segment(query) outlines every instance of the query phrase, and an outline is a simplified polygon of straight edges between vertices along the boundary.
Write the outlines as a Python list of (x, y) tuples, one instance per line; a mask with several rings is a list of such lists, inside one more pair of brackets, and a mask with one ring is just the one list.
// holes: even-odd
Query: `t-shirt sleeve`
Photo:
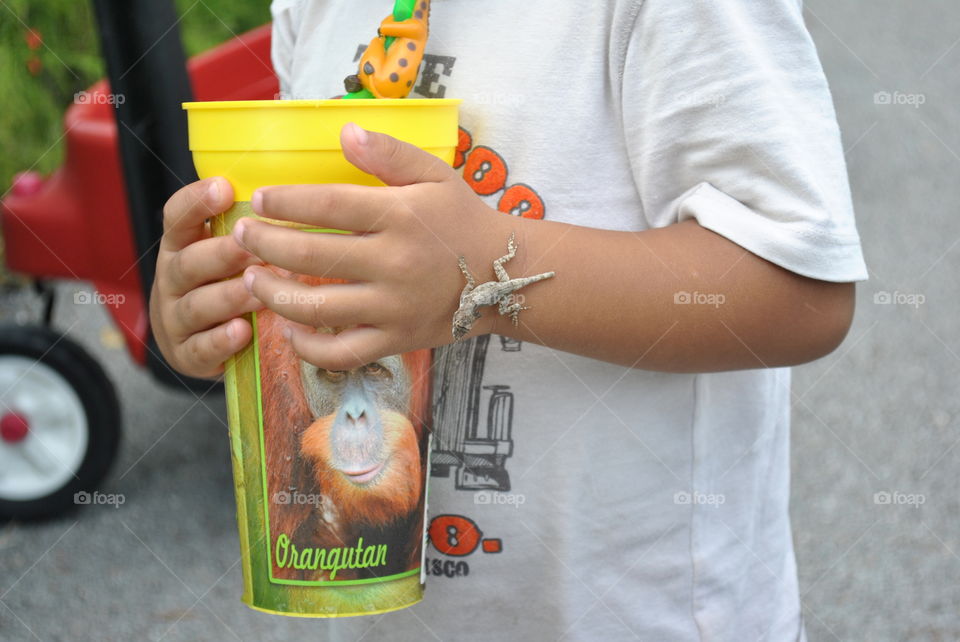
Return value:
[(827, 281), (844, 282), (866, 280), (867, 271), (855, 222), (840, 135), (827, 82), (797, 0), (732, 0), (701, 2), (645, 0), (627, 39), (622, 74), (622, 114), (631, 167), (649, 226), (658, 228), (690, 218), (765, 259), (801, 275)]
[(272, 25), (271, 56), (273, 67), (279, 81), (281, 97), (292, 97), (291, 85), (294, 49), (296, 38), (296, 8), (299, 4), (299, 0), (272, 0), (270, 9), (273, 21)]

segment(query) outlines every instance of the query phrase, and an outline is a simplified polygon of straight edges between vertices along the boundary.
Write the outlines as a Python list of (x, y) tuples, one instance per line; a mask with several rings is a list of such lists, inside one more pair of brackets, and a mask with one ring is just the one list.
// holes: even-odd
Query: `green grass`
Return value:
[[(14, 173), (31, 168), (46, 175), (61, 164), (63, 156), (62, 142), (56, 143), (62, 132), (63, 113), (77, 92), (88, 87), (105, 74), (91, 4), (88, 0), (5, 0), (0, 6), (0, 174), (0, 194), (7, 191)], [(186, 51), (190, 55), (207, 49), (239, 33), (269, 21), (269, 3), (265, 0), (242, 2), (223, 0), (175, 0), (181, 19), (180, 25)], [(31, 28), (40, 34), (41, 44), (34, 39), (34, 49), (28, 43)]]
[[(73, 100), (76, 93), (90, 86), (105, 73), (91, 2), (87, 0), (4, 0), (0, 5), (0, 153), (0, 196), (7, 191), (15, 173), (30, 169), (47, 175), (57, 168), (63, 161), (62, 123), (64, 111)], [(175, 0), (181, 20), (179, 24), (186, 53), (190, 55), (203, 51), (270, 20), (268, 0), (241, 1), (219, 0)], [(0, 239), (0, 286), (21, 280), (7, 272), (3, 263), (2, 239)]]

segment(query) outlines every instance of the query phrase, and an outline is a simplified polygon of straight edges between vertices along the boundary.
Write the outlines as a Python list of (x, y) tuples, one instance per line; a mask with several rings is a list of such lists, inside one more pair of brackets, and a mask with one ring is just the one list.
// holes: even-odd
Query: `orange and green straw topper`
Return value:
[(392, 14), (381, 22), (377, 37), (373, 39), (360, 60), (358, 73), (345, 78), (346, 99), (381, 98), (406, 98), (411, 91), (418, 75), (429, 33), (430, 0), (396, 0)]

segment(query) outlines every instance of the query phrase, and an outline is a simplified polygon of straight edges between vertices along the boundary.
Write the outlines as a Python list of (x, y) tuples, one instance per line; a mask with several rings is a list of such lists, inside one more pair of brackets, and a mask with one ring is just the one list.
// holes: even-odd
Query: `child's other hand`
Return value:
[(214, 378), (223, 372), (223, 362), (247, 344), (253, 335), (250, 324), (239, 316), (264, 307), (245, 288), (241, 279), (222, 280), (239, 274), (244, 268), (261, 262), (238, 245), (231, 236), (212, 237), (205, 220), (228, 209), (233, 203), (232, 187), (224, 178), (213, 178), (190, 184), (173, 195), (164, 208), (164, 232), (160, 243), (155, 282), (151, 291), (150, 312), (152, 330), (161, 351), (172, 366), (183, 374), (196, 377)]
[[(281, 277), (266, 268), (248, 267), (243, 278), (252, 293), (267, 307), (295, 323), (289, 325), (293, 349), (306, 361), (330, 370), (352, 369), (386, 356), (451, 343), (451, 323), (465, 280), (458, 267), (458, 256), (463, 255), (480, 284), (493, 278), (492, 261), (505, 253), (511, 219), (486, 206), (454, 170), (436, 157), (386, 135), (366, 131), (350, 123), (340, 132), (345, 157), (359, 168), (383, 181), (387, 186), (375, 187), (337, 184), (280, 186), (259, 189), (253, 196), (253, 210), (265, 217), (354, 232), (350, 235), (306, 232), (251, 219), (240, 220), (234, 227), (235, 239), (265, 262), (296, 273), (351, 281), (314, 287)], [(486, 308), (470, 336), (492, 330), (491, 308)], [(312, 329), (346, 327), (339, 335)]]

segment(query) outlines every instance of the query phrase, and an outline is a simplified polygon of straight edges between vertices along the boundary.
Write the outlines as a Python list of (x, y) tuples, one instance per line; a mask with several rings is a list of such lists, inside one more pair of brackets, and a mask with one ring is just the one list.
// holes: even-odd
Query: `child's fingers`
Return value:
[(251, 269), (244, 274), (245, 281), (252, 274), (255, 278), (246, 286), (261, 304), (286, 318), (311, 327), (333, 327), (372, 323), (383, 320), (381, 311), (383, 307), (376, 293), (369, 285), (361, 283), (335, 284), (311, 286), (298, 281), (279, 277), (267, 269)]
[(375, 187), (345, 184), (317, 184), (313, 185), (291, 185), (260, 188), (254, 193), (251, 203), (255, 212), (261, 216), (303, 223), (323, 228), (362, 232), (375, 232), (384, 229), (387, 225), (389, 212), (398, 202), (396, 192), (382, 187)]
[(262, 302), (248, 292), (240, 279), (231, 279), (226, 281), (205, 285), (191, 291), (176, 301), (173, 310), (174, 321), (171, 325), (175, 335), (188, 336), (208, 329), (227, 320), (264, 307)]
[(233, 204), (233, 189), (228, 181), (219, 176), (190, 184), (177, 191), (167, 202), (164, 208), (163, 217), (164, 234), (161, 240), (161, 249), (169, 251), (177, 251), (196, 241), (204, 238), (205, 219), (225, 211)]
[(382, 133), (368, 131), (364, 130), (354, 123), (349, 123), (341, 130), (341, 141), (345, 158), (359, 169), (375, 176), (388, 185), (401, 186), (429, 182), (442, 182), (456, 175), (450, 167), (439, 158), (415, 146)]
[(233, 234), (238, 245), (242, 245), (264, 262), (301, 274), (353, 280), (370, 280), (376, 257), (371, 254), (369, 240), (365, 236), (307, 232), (264, 222), (242, 219), (235, 224)]
[(310, 333), (298, 328), (288, 326), (293, 349), (302, 359), (316, 366), (329, 370), (350, 370), (375, 361), (384, 357), (401, 352), (392, 345), (393, 341), (387, 332), (379, 328), (367, 326), (351, 328), (337, 334), (322, 332)]
[(164, 293), (174, 296), (180, 296), (200, 286), (234, 276), (243, 271), (247, 266), (261, 264), (261, 260), (237, 244), (232, 236), (224, 236), (205, 239), (193, 243), (172, 255), (165, 271), (161, 269), (158, 273)]
[(223, 372), (223, 363), (249, 343), (252, 337), (252, 329), (249, 323), (242, 319), (233, 319), (209, 330), (195, 334), (179, 347), (179, 361), (190, 364), (188, 374), (201, 377), (211, 377)]

